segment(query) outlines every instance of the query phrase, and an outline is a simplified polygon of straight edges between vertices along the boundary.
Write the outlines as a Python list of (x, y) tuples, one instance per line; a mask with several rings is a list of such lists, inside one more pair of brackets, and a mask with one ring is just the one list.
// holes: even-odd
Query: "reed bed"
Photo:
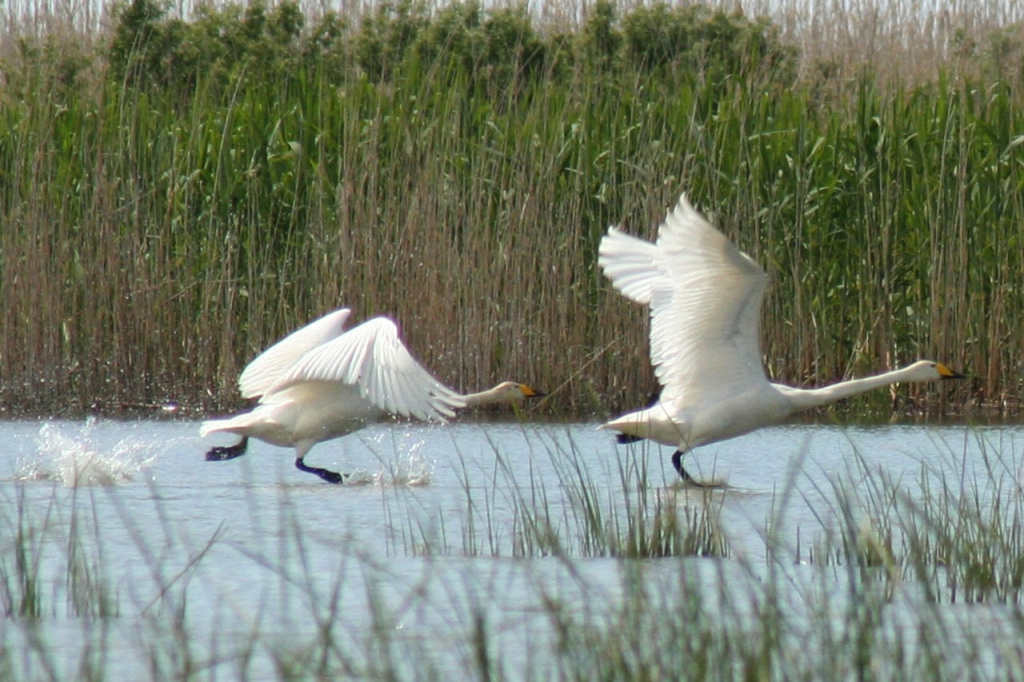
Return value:
[[(116, 12), (106, 7), (102, 26), (40, 21), (20, 5), (7, 5), (0, 45), (0, 399), (5, 409), (41, 413), (120, 410), (173, 404), (204, 411), (233, 407), (237, 372), (262, 348), (312, 317), (343, 304), (362, 316), (392, 314), (415, 354), (443, 380), (465, 391), (511, 376), (558, 392), (546, 406), (563, 415), (600, 414), (640, 403), (656, 387), (646, 357), (645, 312), (610, 291), (596, 267), (597, 241), (610, 223), (647, 236), (683, 190), (773, 275), (763, 327), (770, 375), (800, 384), (828, 382), (929, 356), (966, 369), (974, 378), (955, 391), (911, 386), (856, 402), (863, 411), (1019, 413), (1022, 376), (1022, 171), (1021, 74), (1011, 68), (1021, 43), (997, 4), (971, 5), (942, 35), (964, 28), (962, 49), (941, 49), (930, 74), (894, 74), (894, 66), (923, 63), (913, 49), (869, 51), (856, 66), (837, 58), (855, 35), (841, 20), (869, 31), (878, 8), (866, 4), (828, 10), (815, 4), (815, 31), (834, 52), (810, 51), (784, 16), (755, 20), (698, 6), (588, 6), (582, 14), (550, 4), (537, 15), (513, 6), (385, 4), (341, 15), (290, 3), (210, 6), (166, 15), (158, 4), (139, 0)], [(901, 14), (885, 24), (889, 33), (914, 23)]]

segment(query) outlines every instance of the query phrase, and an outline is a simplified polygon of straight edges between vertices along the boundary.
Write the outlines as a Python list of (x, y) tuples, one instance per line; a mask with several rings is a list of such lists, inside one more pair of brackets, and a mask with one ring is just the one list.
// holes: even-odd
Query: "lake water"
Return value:
[[(865, 428), (807, 425), (772, 428), (698, 450), (685, 461), (694, 477), (721, 484), (711, 491), (677, 486), (668, 448), (617, 445), (593, 424), (471, 422), (446, 426), (380, 425), (312, 449), (307, 463), (352, 474), (347, 485), (333, 486), (294, 468), (291, 451), (252, 441), (247, 455), (227, 462), (205, 462), (204, 451), (231, 438), (198, 438), (198, 423), (183, 421), (0, 421), (0, 606), (14, 614), (0, 620), (0, 669), (23, 679), (276, 678), (318, 671), (329, 676), (422, 679), (496, 666), (498, 675), (521, 679), (573, 677), (564, 621), (615, 626), (635, 593), (636, 576), (655, 596), (643, 609), (671, 608), (657, 617), (677, 621), (681, 607), (700, 609), (703, 629), (717, 617), (757, 621), (765, 585), (786, 585), (785, 616), (796, 651), (807, 634), (823, 638), (813, 614), (828, 611), (827, 623), (842, 623), (862, 596), (845, 576), (849, 561), (813, 562), (813, 550), (851, 526), (905, 519), (905, 510), (944, 487), (974, 498), (978, 509), (991, 509), (1009, 490), (1019, 497), (1021, 428), (893, 426)], [(712, 512), (728, 550), (723, 558), (678, 557), (640, 561), (617, 558), (593, 536), (595, 524), (622, 535), (630, 520), (666, 507), (685, 515)], [(1005, 673), (1007, 650), (1021, 666), (1021, 625), (1014, 603), (970, 608), (945, 595), (937, 616), (963, 625), (956, 655), (992, 675)], [(914, 638), (921, 627), (916, 606), (884, 610), (892, 616), (878, 627), (888, 645), (921, 649)], [(896, 581), (883, 598), (893, 604), (931, 603), (912, 582)], [(34, 617), (16, 615), (26, 600)]]

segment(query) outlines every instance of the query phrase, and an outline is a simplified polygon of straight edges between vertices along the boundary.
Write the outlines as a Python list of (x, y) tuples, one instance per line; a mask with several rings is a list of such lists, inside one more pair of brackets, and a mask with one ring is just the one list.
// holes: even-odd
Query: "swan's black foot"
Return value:
[(218, 446), (214, 447), (207, 452), (205, 456), (206, 461), (223, 461), (236, 458), (245, 454), (248, 444), (248, 437), (243, 437), (240, 441), (234, 445), (228, 446)]
[(334, 484), (340, 484), (344, 482), (345, 475), (337, 472), (333, 472), (319, 467), (311, 467), (305, 464), (302, 459), (296, 459), (295, 464), (300, 471), (311, 473), (318, 476), (327, 482)]
[(690, 486), (704, 488), (716, 487), (714, 484), (702, 482), (692, 477), (686, 470), (681, 468), (680, 475), (682, 482)]

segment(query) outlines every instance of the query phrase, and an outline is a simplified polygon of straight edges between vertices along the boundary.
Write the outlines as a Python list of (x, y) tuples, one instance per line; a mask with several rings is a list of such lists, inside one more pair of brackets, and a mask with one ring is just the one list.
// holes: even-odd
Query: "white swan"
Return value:
[(762, 299), (768, 280), (766, 272), (693, 209), (684, 195), (660, 227), (654, 243), (625, 234), (613, 226), (601, 240), (598, 263), (614, 287), (627, 298), (650, 307), (650, 358), (663, 392), (651, 407), (623, 415), (601, 426), (619, 432), (619, 442), (648, 439), (676, 448), (671, 461), (683, 480), (693, 480), (681, 465), (682, 455), (696, 447), (737, 436), (781, 420), (794, 413), (825, 405), (892, 383), (937, 380), (963, 377), (938, 362), (923, 360), (891, 372), (812, 389), (801, 389), (769, 382), (763, 367), (758, 337)]
[(525, 384), (504, 382), (487, 391), (462, 395), (442, 384), (417, 363), (399, 338), (396, 324), (385, 316), (370, 319), (346, 332), (343, 328), (350, 315), (349, 309), (339, 309), (290, 334), (255, 358), (238, 377), (242, 397), (260, 399), (254, 410), (226, 419), (208, 420), (201, 425), (200, 436), (226, 431), (243, 437), (236, 445), (213, 447), (206, 455), (207, 461), (222, 461), (244, 455), (250, 436), (278, 446), (295, 448), (296, 467), (332, 483), (341, 483), (345, 475), (304, 464), (304, 457), (315, 444), (352, 433), (389, 414), (429, 421), (441, 421), (454, 416), (457, 410), (470, 406), (515, 401), (542, 395)]

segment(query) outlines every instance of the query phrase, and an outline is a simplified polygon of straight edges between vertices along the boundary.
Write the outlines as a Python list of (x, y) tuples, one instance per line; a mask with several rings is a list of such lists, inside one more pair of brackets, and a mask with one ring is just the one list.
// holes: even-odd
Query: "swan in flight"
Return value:
[(524, 384), (506, 381), (487, 391), (463, 395), (442, 384), (417, 363), (400, 339), (394, 321), (378, 316), (344, 332), (350, 309), (339, 309), (290, 334), (255, 358), (238, 377), (242, 397), (260, 399), (254, 410), (230, 418), (205, 421), (201, 426), (200, 436), (226, 431), (242, 437), (236, 445), (214, 447), (206, 453), (206, 461), (224, 461), (245, 454), (250, 436), (278, 446), (295, 448), (296, 468), (316, 475), (329, 483), (341, 483), (345, 475), (305, 464), (304, 458), (315, 444), (350, 434), (389, 414), (427, 421), (443, 421), (455, 415), (457, 410), (470, 406), (516, 401), (543, 395)]
[(647, 439), (676, 448), (671, 461), (682, 480), (694, 482), (680, 462), (684, 454), (699, 446), (735, 437), (780, 421), (794, 413), (829, 404), (888, 384), (960, 378), (964, 376), (935, 361), (923, 360), (894, 371), (817, 388), (803, 389), (769, 382), (763, 366), (759, 342), (759, 324), (762, 300), (769, 278), (764, 270), (701, 216), (683, 196), (658, 229), (657, 240), (653, 243), (627, 234), (612, 225), (599, 245), (599, 265), (615, 289), (630, 300), (650, 307), (649, 355), (662, 390), (658, 399), (648, 408), (631, 412), (603, 424), (601, 428), (617, 431), (619, 443)]

